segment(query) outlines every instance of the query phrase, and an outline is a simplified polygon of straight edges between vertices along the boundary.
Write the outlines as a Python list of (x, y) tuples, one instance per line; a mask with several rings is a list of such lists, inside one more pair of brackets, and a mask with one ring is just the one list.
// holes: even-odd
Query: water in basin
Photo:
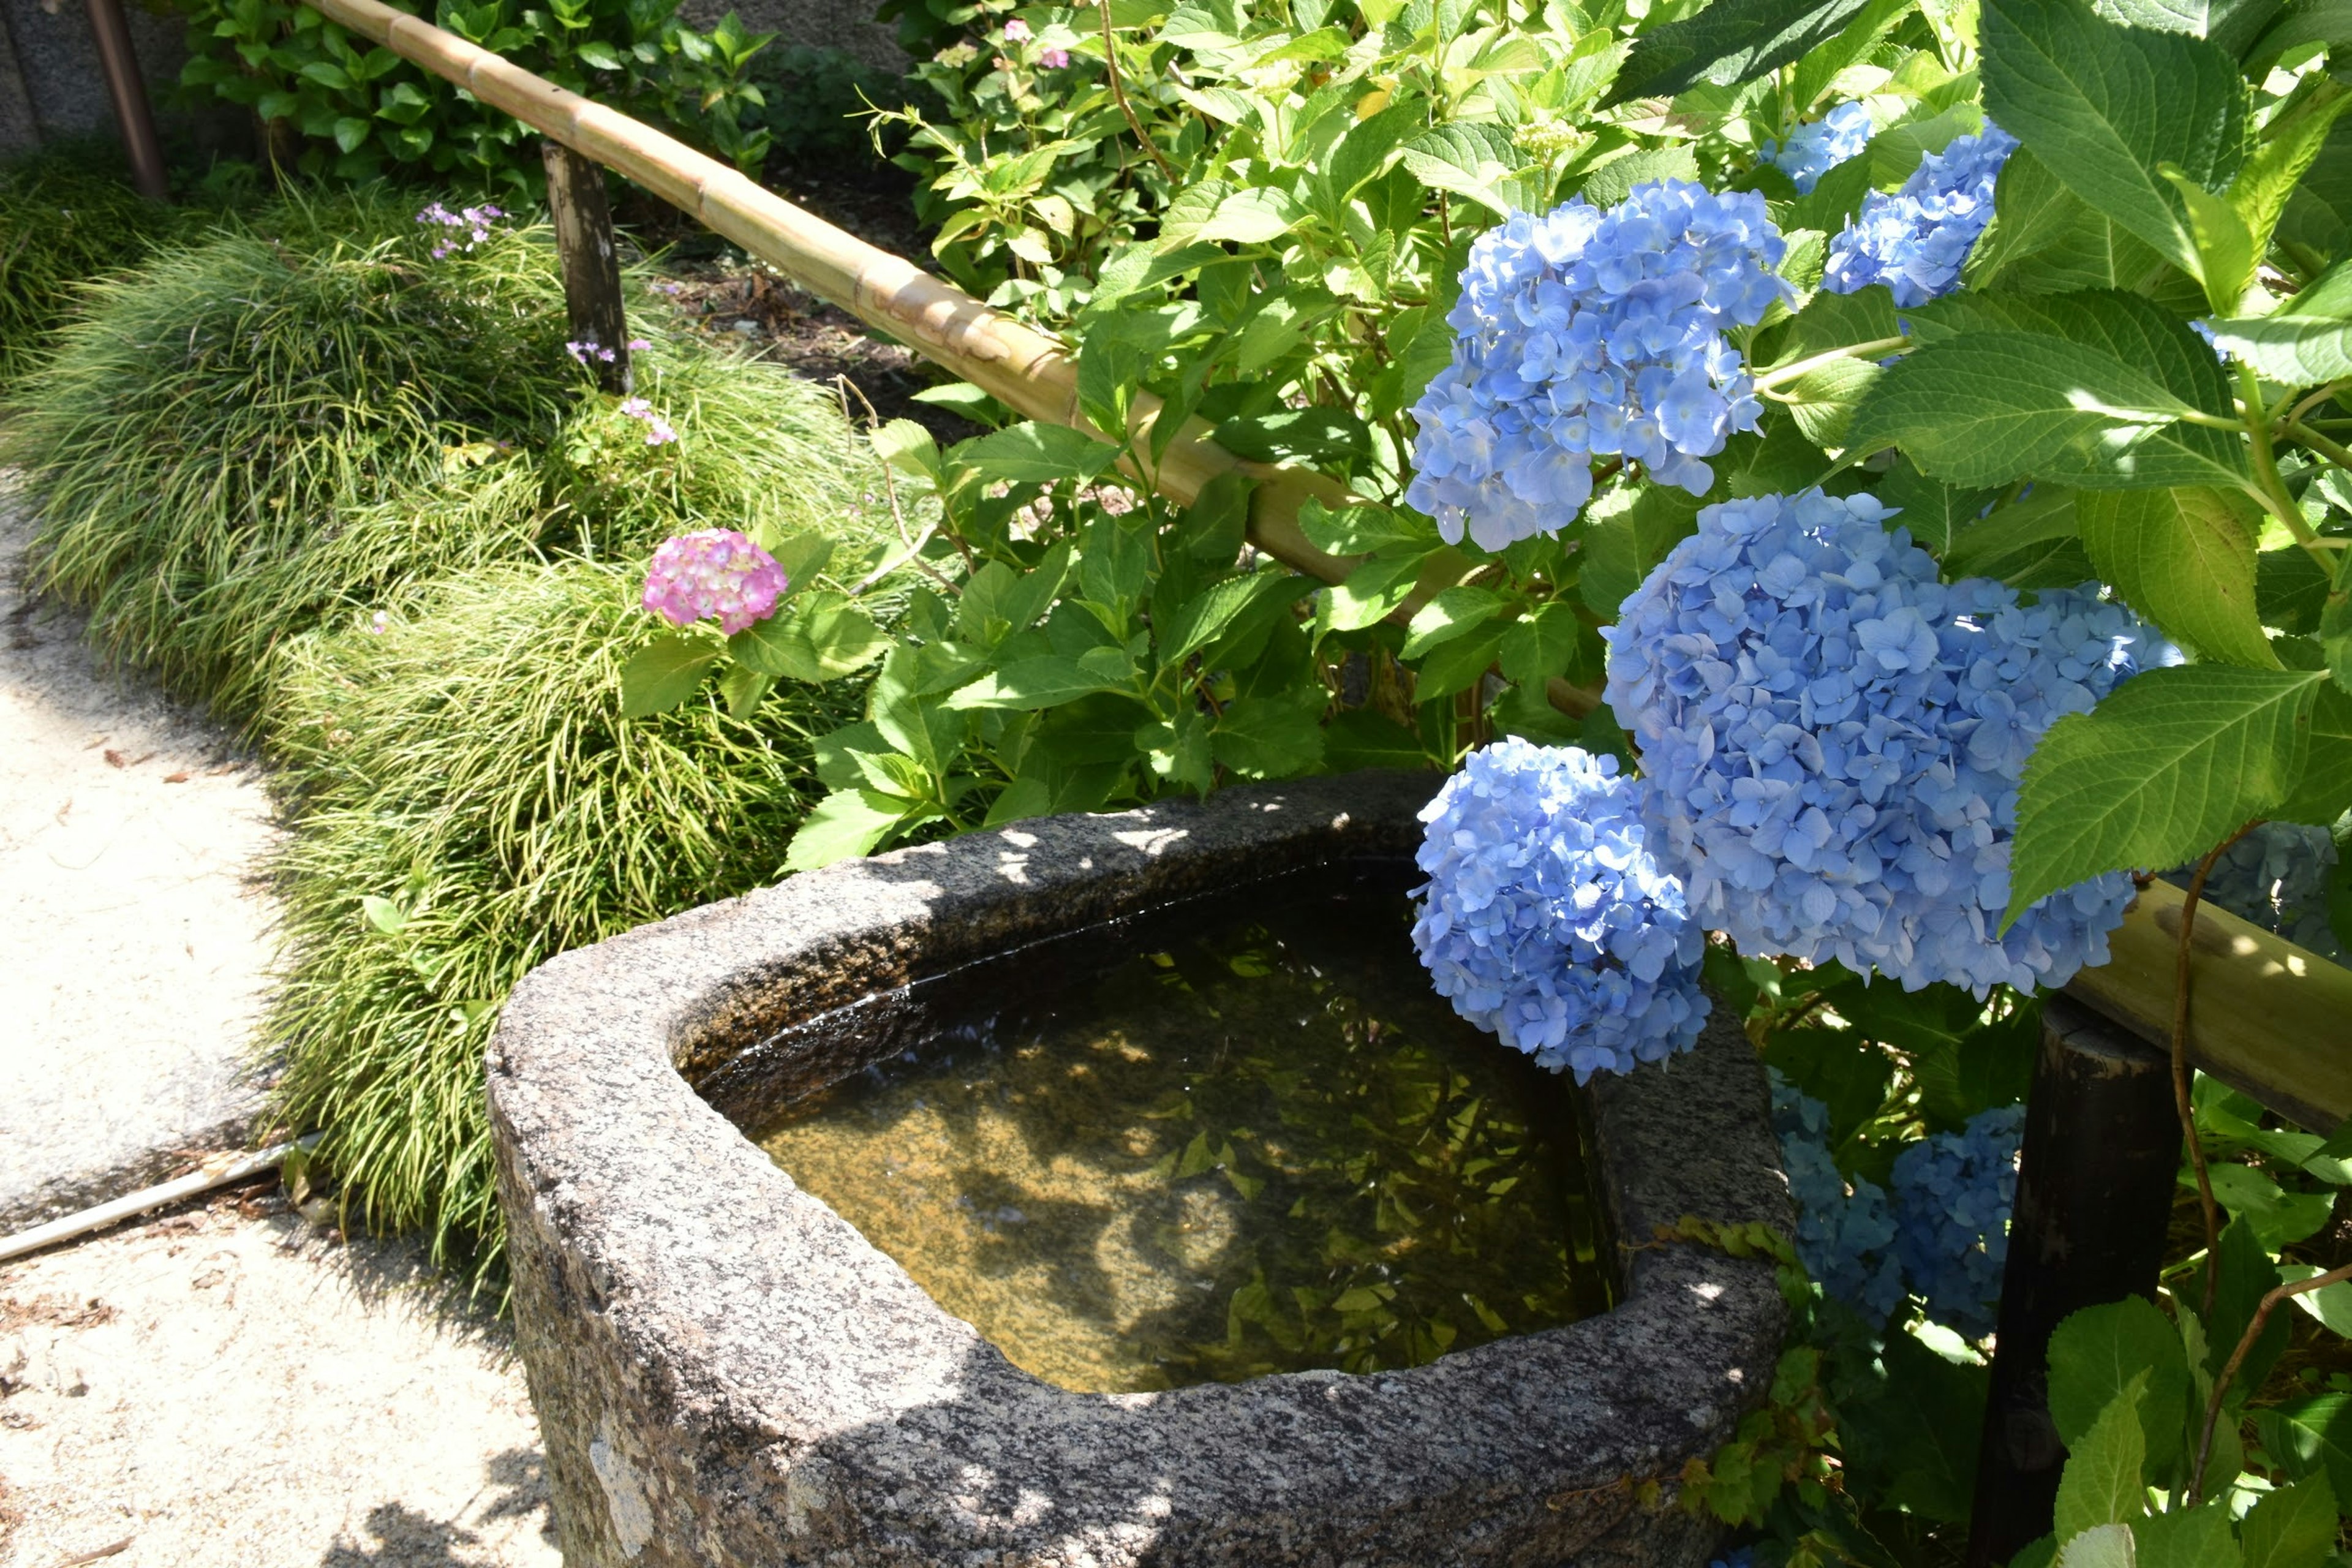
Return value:
[(758, 1135), (769, 1154), (1021, 1367), (1073, 1391), (1137, 1391), (1319, 1367), (1361, 1373), (1399, 1366), (1606, 1310), (1612, 1286), (1570, 1088), (1462, 1022), (1429, 989), (1408, 940), (1410, 867), (1355, 866), (1304, 871), (1034, 946), (916, 986), (922, 1026), (907, 1048), (798, 1102)]

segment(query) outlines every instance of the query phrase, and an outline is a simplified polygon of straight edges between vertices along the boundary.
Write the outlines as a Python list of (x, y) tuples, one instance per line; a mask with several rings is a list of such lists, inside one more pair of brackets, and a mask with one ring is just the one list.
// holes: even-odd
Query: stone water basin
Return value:
[(1690, 1055), (1574, 1092), (1456, 1025), (1420, 983), (1399, 922), (1428, 776), (1367, 774), (1262, 788), (1115, 816), (1052, 818), (828, 868), (552, 960), (516, 990), (489, 1055), (493, 1130), (513, 1260), (519, 1342), (544, 1428), (566, 1562), (583, 1564), (1702, 1564), (1719, 1531), (1677, 1507), (1672, 1479), (1766, 1394), (1785, 1320), (1769, 1266), (1652, 1237), (1680, 1215), (1787, 1223), (1759, 1067), (1736, 1026), (1717, 1024)]

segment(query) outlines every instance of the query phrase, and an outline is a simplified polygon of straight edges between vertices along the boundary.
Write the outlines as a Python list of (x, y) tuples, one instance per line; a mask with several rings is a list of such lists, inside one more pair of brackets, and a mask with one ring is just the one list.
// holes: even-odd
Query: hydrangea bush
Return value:
[(2015, 1197), (2024, 1111), (2022, 1105), (1982, 1111), (1958, 1132), (1935, 1134), (1907, 1146), (1895, 1157), (1891, 1174), (1891, 1207), (1896, 1229), (1895, 1251), (1913, 1293), (1922, 1298), (1929, 1317), (1974, 1339), (1992, 1333), (1997, 1318), (2008, 1247), (2008, 1225)]
[(1928, 153), (1896, 193), (1871, 192), (1854, 218), (1831, 241), (1822, 286), (1832, 293), (1851, 294), (1875, 284), (1887, 286), (1896, 305), (1916, 307), (1958, 288), (1963, 265), (1995, 214), (1995, 185), (2001, 167), (2020, 143), (1990, 123), (1980, 134), (1958, 137), (1940, 153)]

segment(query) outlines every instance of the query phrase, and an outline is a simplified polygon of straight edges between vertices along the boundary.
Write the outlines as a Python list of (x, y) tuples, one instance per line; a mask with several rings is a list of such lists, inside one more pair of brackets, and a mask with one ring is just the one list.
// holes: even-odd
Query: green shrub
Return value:
[(81, 286), (107, 272), (137, 264), (154, 246), (188, 231), (203, 218), (201, 212), (147, 201), (114, 174), (105, 150), (79, 144), (46, 153), (0, 172), (0, 385), (14, 380), (29, 368), (69, 314)]
[(277, 867), (291, 963), (265, 1018), (263, 1041), (287, 1057), (282, 1109), (296, 1124), (326, 1130), (319, 1158), (341, 1182), (355, 1218), (377, 1228), (425, 1228), (438, 1261), (494, 1271), (501, 1230), (491, 1178), (483, 1096), (483, 1050), (498, 1003), (530, 968), (562, 951), (777, 878), (785, 843), (814, 794), (809, 739), (855, 710), (853, 690), (785, 685), (749, 723), (730, 718), (710, 693), (650, 721), (619, 719), (620, 667), (659, 626), (634, 604), (635, 569), (573, 562), (491, 567), (415, 594), (392, 607), (383, 632), (344, 628), (289, 644), (268, 718), (299, 820)]

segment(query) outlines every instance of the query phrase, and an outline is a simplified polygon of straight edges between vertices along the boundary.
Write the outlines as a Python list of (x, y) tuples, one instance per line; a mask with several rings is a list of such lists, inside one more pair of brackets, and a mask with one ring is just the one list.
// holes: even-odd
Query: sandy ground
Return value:
[(0, 1268), (0, 1568), (53, 1568), (122, 1542), (109, 1568), (558, 1568), (561, 1559), (548, 1537), (537, 1426), (502, 1329), (459, 1301), (402, 1246), (342, 1245), (269, 1197), (216, 1204)]
[(20, 578), (29, 525), (0, 480), (0, 1230), (71, 1210), (167, 1174), (178, 1151), (236, 1144), (259, 1101), (245, 1057), (256, 998), (268, 963), (271, 904), (249, 879), (273, 833), (258, 770), (225, 735), (138, 679), (110, 676), (82, 642), (80, 617), (26, 598)]

